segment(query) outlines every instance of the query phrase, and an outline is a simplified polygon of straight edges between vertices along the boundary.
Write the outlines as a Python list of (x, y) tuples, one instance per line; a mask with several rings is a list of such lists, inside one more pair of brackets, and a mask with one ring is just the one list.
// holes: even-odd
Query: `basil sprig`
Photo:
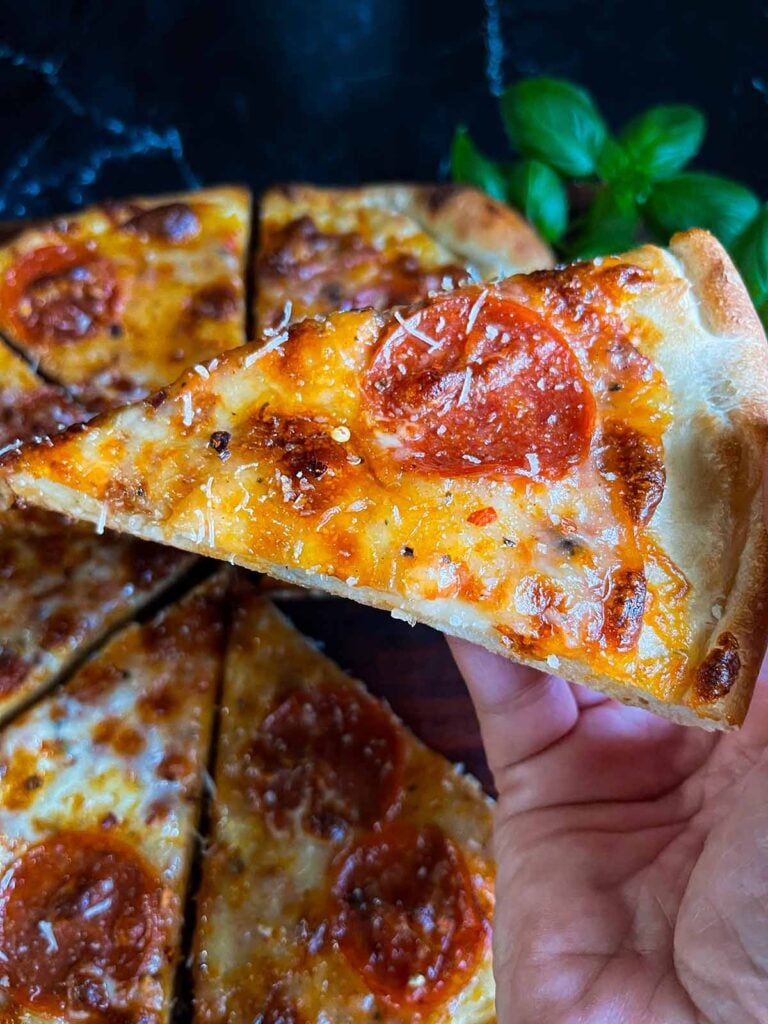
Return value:
[[(731, 250), (763, 319), (768, 320), (768, 208), (749, 188), (722, 176), (685, 169), (701, 148), (707, 124), (701, 111), (686, 105), (658, 105), (636, 116), (618, 132), (612, 134), (589, 92), (571, 83), (551, 78), (530, 78), (510, 86), (500, 95), (500, 117), (517, 159), (511, 163), (491, 159), (478, 148), (465, 127), (458, 128), (453, 139), (451, 166), (454, 180), (478, 186), (486, 192), (519, 208), (564, 258), (580, 258), (620, 251), (647, 237), (665, 243), (673, 232), (695, 226), (708, 228)], [(569, 187), (589, 200), (574, 210), (569, 208)]]

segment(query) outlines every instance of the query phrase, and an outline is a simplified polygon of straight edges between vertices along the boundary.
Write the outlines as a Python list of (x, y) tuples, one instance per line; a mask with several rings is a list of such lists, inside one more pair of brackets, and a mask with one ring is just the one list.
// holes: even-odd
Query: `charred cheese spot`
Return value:
[(95, 726), (92, 732), (92, 739), (94, 744), (111, 746), (116, 753), (125, 757), (135, 756), (145, 748), (146, 744), (145, 737), (132, 726), (112, 717), (107, 717)]
[(19, 688), (26, 678), (31, 667), (29, 660), (6, 646), (0, 646), (0, 698), (9, 696)]
[(126, 1021), (138, 1019), (130, 1006), (121, 1005), (120, 989), (137, 980), (150, 959), (159, 953), (164, 939), (160, 906), (161, 884), (136, 851), (107, 833), (64, 831), (31, 847), (11, 866), (0, 899), (0, 947), (7, 990), (13, 999), (35, 1013), (86, 1019), (92, 1024), (112, 1024), (124, 1012)]
[(695, 694), (699, 701), (706, 703), (718, 700), (728, 695), (740, 672), (742, 663), (740, 658), (738, 641), (732, 633), (726, 631), (718, 637), (717, 645), (708, 653), (697, 670), (695, 682)]
[(0, 449), (18, 440), (29, 440), (34, 437), (54, 435), (64, 428), (80, 421), (84, 415), (84, 411), (59, 390), (42, 384), (38, 387), (26, 389), (20, 392), (10, 388), (0, 388)]
[(201, 229), (200, 219), (195, 211), (189, 204), (182, 202), (173, 202), (138, 212), (122, 225), (123, 229), (148, 239), (175, 244), (180, 244), (191, 240), (197, 236)]
[(127, 678), (127, 673), (115, 666), (107, 663), (100, 659), (85, 664), (68, 685), (68, 693), (84, 703), (88, 703), (94, 700), (114, 687), (116, 683)]
[(262, 294), (268, 298), (273, 308), (268, 326), (275, 326), (283, 317), (283, 296), (291, 296), (295, 305), (315, 314), (372, 307), (379, 310), (412, 303), (447, 285), (451, 287), (467, 280), (466, 269), (456, 264), (425, 269), (414, 254), (400, 251), (389, 256), (356, 232), (337, 233), (321, 230), (310, 216), (304, 216), (279, 227), (266, 226), (259, 264), (259, 278)]
[(616, 478), (617, 491), (633, 522), (638, 525), (646, 525), (662, 498), (666, 479), (662, 445), (637, 430), (622, 422), (610, 421), (604, 427), (601, 442), (600, 465), (602, 472)]
[(621, 652), (629, 651), (636, 647), (642, 627), (647, 591), (645, 574), (641, 569), (623, 568), (612, 572), (606, 584), (606, 595), (603, 602), (603, 636), (610, 647)]
[(192, 297), (186, 314), (197, 321), (205, 319), (217, 321), (224, 321), (236, 315), (240, 307), (239, 293), (231, 282), (222, 282), (217, 284), (208, 286), (200, 290)]
[(299, 416), (287, 417), (260, 411), (229, 445), (232, 450), (255, 452), (273, 459), (285, 501), (291, 503), (300, 514), (312, 514), (325, 506), (333, 491), (334, 477), (341, 483), (349, 468), (349, 446), (334, 440), (331, 434), (334, 427), (318, 420)]
[(180, 782), (190, 779), (194, 772), (194, 765), (186, 755), (179, 751), (171, 751), (166, 754), (158, 766), (157, 771), (158, 777), (166, 781), (175, 782)]
[(2, 287), (4, 307), (8, 310), (21, 337), (33, 344), (49, 342), (66, 343), (86, 339), (103, 330), (116, 320), (121, 304), (121, 296), (114, 266), (86, 246), (73, 246), (61, 244), (35, 250), (23, 256), (6, 272)]

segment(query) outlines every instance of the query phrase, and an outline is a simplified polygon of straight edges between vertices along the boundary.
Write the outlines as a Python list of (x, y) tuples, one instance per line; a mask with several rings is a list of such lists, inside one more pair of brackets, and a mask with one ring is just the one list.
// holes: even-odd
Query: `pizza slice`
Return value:
[(202, 376), (192, 371), (155, 397), (38, 446), (7, 455), (5, 478), (16, 495), (55, 509), (376, 605), (686, 723), (726, 729), (743, 721), (768, 633), (768, 550), (760, 489), (768, 418), (768, 346), (761, 326), (728, 255), (710, 234), (695, 230), (674, 237), (669, 252), (650, 245), (620, 256), (454, 290), (406, 310), (353, 312), (302, 321), (265, 343), (229, 352)]
[(261, 233), (256, 268), (256, 320), (260, 329), (280, 329), (292, 319), (371, 306), (379, 310), (415, 302), (433, 292), (452, 288), (475, 277), (491, 278), (553, 266), (552, 252), (520, 214), (473, 188), (460, 185), (412, 185), (400, 184), (349, 188), (319, 188), (303, 185), (285, 185), (267, 191), (261, 202)]
[(220, 187), (187, 194), (105, 203), (24, 231), (0, 250), (0, 331), (51, 379), (65, 386), (90, 409), (106, 408), (145, 395), (175, 378), (182, 369), (244, 342), (244, 270), (250, 223), (250, 194), (244, 188)]
[[(193, 558), (170, 549), (111, 532), (99, 538), (90, 525), (75, 524), (57, 514), (26, 508), (0, 512), (0, 722), (52, 683), (65, 670), (121, 622), (170, 585), (194, 562)], [(41, 380), (18, 355), (0, 344), (0, 451), (16, 449), (23, 439), (51, 435), (67, 425), (85, 419), (85, 410), (58, 388)]]
[(327, 1020), (480, 1024), (495, 1020), (490, 945), (494, 868), (490, 850), (492, 809), (478, 784), (417, 741), (390, 710), (308, 643), (271, 604), (243, 585), (237, 597), (225, 671), (222, 719), (214, 784), (212, 848), (204, 860), (194, 957), (196, 1020), (199, 1024), (278, 1024)]
[(145, 625), (128, 627), (58, 691), (6, 728), (0, 735), (0, 1017), (10, 1024), (61, 1022), (156, 1024), (168, 1020), (188, 876), (221, 665), (223, 580), (204, 585)]

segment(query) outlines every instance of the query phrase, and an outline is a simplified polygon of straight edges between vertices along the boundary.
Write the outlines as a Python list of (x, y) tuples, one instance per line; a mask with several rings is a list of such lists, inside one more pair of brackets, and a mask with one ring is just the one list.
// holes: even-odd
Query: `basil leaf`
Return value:
[(544, 161), (567, 176), (586, 177), (594, 172), (596, 159), (602, 148), (607, 135), (606, 126), (593, 101), (587, 92), (567, 82), (548, 78), (536, 78), (522, 81), (506, 89), (500, 99), (502, 118), (509, 138), (522, 155)]
[(733, 255), (752, 298), (763, 320), (768, 321), (768, 205), (765, 205), (734, 246)]
[(476, 186), (497, 200), (506, 202), (507, 196), (506, 182), (503, 173), (494, 162), (484, 155), (476, 146), (464, 127), (459, 126), (454, 133), (451, 152), (451, 171), (453, 179), (458, 182)]
[(693, 227), (705, 228), (715, 234), (725, 246), (729, 246), (756, 216), (760, 205), (758, 198), (747, 188), (731, 180), (705, 173), (687, 172), (657, 183), (650, 194), (644, 209), (653, 227), (664, 237), (668, 237), (675, 232)]
[(608, 185), (600, 190), (588, 212), (579, 231), (569, 245), (569, 250), (573, 256), (586, 259), (601, 255), (619, 253), (635, 245), (635, 235), (639, 221), (639, 210), (632, 191), (627, 188), (616, 187)]
[(680, 171), (699, 151), (706, 131), (706, 121), (702, 113), (690, 106), (677, 105), (654, 107), (630, 121), (621, 134), (620, 141), (632, 165), (652, 181), (666, 179)]
[(568, 220), (568, 203), (565, 189), (558, 175), (548, 166), (536, 160), (523, 160), (514, 165), (510, 171), (507, 179), (510, 202), (522, 211), (528, 220), (532, 222), (545, 239), (552, 242), (559, 240), (564, 233)]
[(622, 145), (612, 138), (608, 137), (605, 142), (596, 160), (596, 172), (601, 179), (607, 182), (616, 182), (627, 179), (632, 176), (633, 171), (628, 154)]

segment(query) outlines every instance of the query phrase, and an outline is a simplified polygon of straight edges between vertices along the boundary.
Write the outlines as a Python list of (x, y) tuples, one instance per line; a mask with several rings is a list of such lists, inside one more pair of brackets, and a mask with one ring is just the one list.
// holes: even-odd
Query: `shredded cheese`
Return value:
[(44, 920), (38, 920), (38, 929), (48, 944), (45, 952), (49, 955), (59, 950), (59, 946), (51, 922)]
[(103, 503), (100, 510), (99, 518), (96, 525), (96, 533), (99, 535), (103, 535), (105, 529), (107, 517), (107, 507), (106, 503)]
[(192, 425), (194, 417), (194, 411), (193, 407), (192, 396), (190, 392), (184, 391), (181, 395), (183, 407), (183, 425), (188, 427)]
[(465, 375), (461, 391), (458, 399), (457, 406), (462, 406), (467, 402), (470, 391), (472, 379), (472, 370), (470, 366), (465, 367)]
[(487, 289), (483, 289), (480, 293), (470, 309), (467, 320), (466, 329), (466, 333), (469, 334), (472, 330), (482, 307), (487, 297), (488, 293)]
[(84, 919), (91, 919), (108, 910), (112, 905), (112, 901), (111, 897), (108, 897), (90, 906), (84, 911), (82, 915)]
[[(424, 343), (428, 346), (430, 351), (434, 351), (440, 347), (440, 343), (430, 336), (419, 330), (404, 319), (398, 310), (395, 310), (394, 317), (406, 333), (416, 339)], [(416, 315), (417, 323), (420, 318), (421, 313)]]
[(201, 364), (196, 364), (193, 368), (196, 373), (202, 378), (206, 380), (210, 378), (210, 374), (208, 370), (205, 366)]
[(283, 331), (273, 337), (262, 347), (256, 351), (249, 354), (245, 359), (243, 366), (247, 369), (254, 365), (254, 363), (269, 353), (278, 349), (287, 341), (289, 336), (287, 332)]

